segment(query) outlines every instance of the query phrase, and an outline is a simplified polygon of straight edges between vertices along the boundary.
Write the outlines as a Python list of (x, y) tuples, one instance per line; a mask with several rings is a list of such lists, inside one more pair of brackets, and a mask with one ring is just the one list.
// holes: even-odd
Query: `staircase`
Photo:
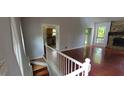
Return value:
[(36, 76), (49, 76), (49, 73), (46, 66), (37, 65), (33, 64), (32, 66), (33, 70), (33, 75)]
[(49, 76), (49, 72), (48, 71), (46, 62), (42, 59), (37, 59), (35, 60), (34, 60), (31, 62), (33, 71), (33, 75), (36, 76)]

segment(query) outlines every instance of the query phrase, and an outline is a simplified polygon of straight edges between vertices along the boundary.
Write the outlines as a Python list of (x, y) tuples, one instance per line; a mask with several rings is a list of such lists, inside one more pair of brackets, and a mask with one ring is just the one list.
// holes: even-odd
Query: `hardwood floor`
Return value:
[(63, 53), (68, 54), (66, 55), (70, 56), (75, 59), (81, 62), (84, 62), (84, 59), (88, 57), (89, 58), (91, 59), (91, 64), (92, 66), (91, 71), (89, 75), (92, 76), (124, 76), (124, 51), (113, 49), (108, 48), (104, 48), (96, 46), (91, 46), (89, 47), (81, 48), (68, 51), (64, 51)]

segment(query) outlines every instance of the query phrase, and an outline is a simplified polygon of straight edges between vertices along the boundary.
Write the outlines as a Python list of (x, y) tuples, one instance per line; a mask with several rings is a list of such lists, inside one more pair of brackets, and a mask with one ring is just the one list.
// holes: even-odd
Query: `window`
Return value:
[(98, 31), (97, 37), (100, 38), (104, 38), (105, 32), (105, 27), (100, 27), (99, 26)]
[(52, 34), (52, 36), (56, 36), (56, 29), (53, 29)]
[(103, 26), (99, 26), (97, 30), (97, 41), (95, 42), (100, 43), (104, 42), (105, 33), (106, 29), (107, 28)]

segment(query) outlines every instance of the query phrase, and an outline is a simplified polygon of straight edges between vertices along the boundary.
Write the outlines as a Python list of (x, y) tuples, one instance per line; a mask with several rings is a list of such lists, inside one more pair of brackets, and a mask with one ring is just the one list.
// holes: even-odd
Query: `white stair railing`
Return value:
[(51, 47), (47, 45), (45, 45), (46, 49), (46, 57), (48, 66), (49, 74), (52, 76), (64, 76), (62, 75), (67, 76), (88, 76), (88, 74), (90, 70), (91, 66), (90, 61), (91, 60), (87, 58), (84, 63), (82, 63), (62, 53), (55, 49), (54, 49)]
[(91, 69), (90, 59), (88, 58), (86, 58), (84, 64), (83, 62), (83, 66), (77, 70), (76, 70), (73, 72), (65, 76), (81, 76), (79, 75), (84, 76), (88, 76), (89, 73)]

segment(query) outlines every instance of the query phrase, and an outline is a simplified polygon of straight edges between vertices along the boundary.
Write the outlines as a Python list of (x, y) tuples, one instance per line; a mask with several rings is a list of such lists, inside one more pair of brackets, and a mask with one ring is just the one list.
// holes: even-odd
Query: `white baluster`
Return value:
[(64, 75), (66, 75), (66, 58), (64, 56)]
[(73, 72), (73, 62), (71, 60), (71, 72)]
[(76, 63), (74, 63), (74, 72), (76, 69)]
[(59, 75), (61, 72), (61, 63), (60, 65), (61, 61), (61, 55), (59, 55)]
[(70, 68), (69, 66), (70, 64), (69, 65), (70, 61), (68, 58), (68, 60), (68, 75), (70, 72), (69, 73)]
[(62, 73), (64, 76), (64, 57), (62, 57)]
[(66, 57), (66, 76), (68, 73), (68, 59)]

